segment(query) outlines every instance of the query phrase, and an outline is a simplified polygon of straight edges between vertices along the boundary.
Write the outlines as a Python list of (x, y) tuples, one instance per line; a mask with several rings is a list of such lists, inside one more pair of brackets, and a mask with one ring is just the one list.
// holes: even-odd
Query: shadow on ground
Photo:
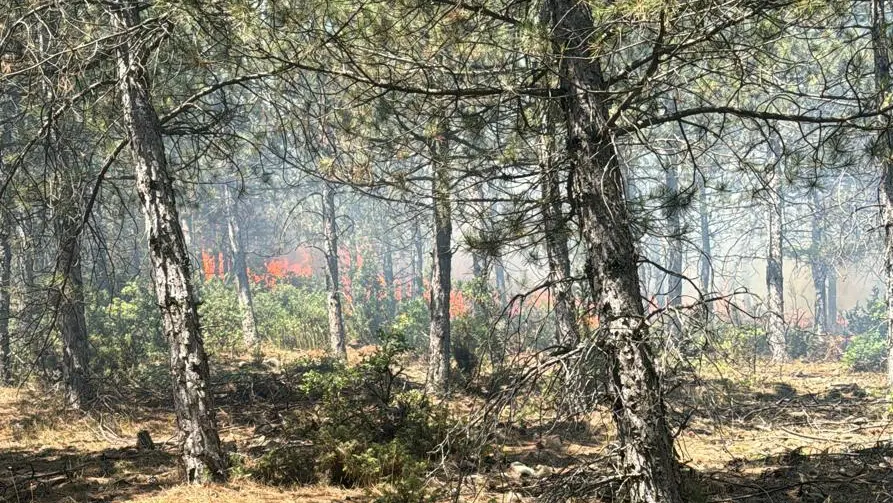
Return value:
[(176, 459), (171, 453), (159, 450), (139, 451), (135, 448), (109, 449), (96, 452), (82, 452), (72, 448), (62, 449), (42, 449), (37, 451), (7, 450), (0, 453), (0, 501), (16, 502), (101, 501), (126, 500), (140, 494), (150, 493), (175, 484), (179, 481)]
[(703, 472), (697, 475), (706, 502), (774, 503), (893, 502), (893, 449), (888, 444), (871, 448), (847, 452), (804, 455), (798, 449), (782, 455), (750, 460), (736, 460), (722, 470)]

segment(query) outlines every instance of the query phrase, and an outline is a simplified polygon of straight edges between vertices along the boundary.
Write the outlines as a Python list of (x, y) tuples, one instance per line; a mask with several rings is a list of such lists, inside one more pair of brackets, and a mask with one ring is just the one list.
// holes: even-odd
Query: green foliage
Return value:
[(103, 299), (101, 292), (89, 291), (86, 314), (90, 333), (95, 334), (97, 358), (94, 368), (112, 373), (124, 369), (128, 370), (163, 356), (167, 350), (161, 328), (160, 314), (154, 296), (147, 282), (134, 280), (124, 285), (117, 296), (109, 300)]
[(854, 336), (846, 348), (842, 360), (845, 367), (853, 371), (874, 371), (881, 370), (886, 360), (887, 352), (886, 347), (887, 331), (884, 300), (882, 294), (878, 289), (874, 289), (871, 296), (867, 301), (864, 306), (860, 304), (845, 314), (849, 329)]
[[(299, 413), (290, 419), (287, 426), (290, 435), (302, 440), (310, 440), (313, 446), (312, 453), (301, 447), (284, 447), (265, 456), (253, 474), (264, 481), (288, 483), (324, 477), (331, 483), (347, 487), (366, 487), (383, 482), (399, 485), (420, 476), (426, 469), (430, 454), (443, 439), (447, 428), (446, 411), (432, 404), (421, 391), (401, 389), (402, 368), (398, 359), (408, 348), (402, 337), (385, 332), (380, 350), (352, 368), (341, 364), (328, 370), (316, 369), (305, 372), (299, 388), (310, 398), (318, 402), (314, 414)], [(295, 473), (288, 473), (288, 465), (315, 466), (313, 478), (300, 467)], [(422, 494), (425, 490), (419, 485), (414, 494)]]
[(886, 358), (886, 336), (877, 331), (870, 331), (856, 336), (851, 340), (844, 353), (842, 360), (845, 367), (853, 371), (878, 371), (882, 369)]
[(751, 360), (757, 357), (769, 354), (768, 338), (764, 328), (754, 325), (737, 325), (729, 323), (723, 323), (716, 327), (715, 338), (716, 347), (732, 360), (743, 361)]
[(222, 351), (228, 349), (234, 353), (241, 344), (241, 319), (236, 290), (234, 286), (221, 279), (212, 278), (201, 285), (200, 290), (201, 303), (199, 309), (202, 325), (204, 338), (209, 351)]
[(819, 358), (823, 356), (821, 353), (824, 348), (819, 337), (812, 331), (795, 327), (791, 327), (787, 332), (786, 337), (786, 349), (787, 353), (790, 358), (811, 359)]
[(267, 483), (287, 486), (301, 484), (310, 484), (318, 481), (317, 473), (314, 469), (314, 458), (312, 450), (301, 446), (287, 446), (273, 449), (265, 453), (248, 472), (253, 477)]
[(423, 298), (412, 298), (398, 303), (397, 308), (397, 313), (391, 325), (391, 330), (398, 333), (404, 334), (404, 339), (408, 346), (413, 349), (426, 349), (428, 340), (429, 317), (428, 306)]
[(259, 334), (265, 339), (277, 346), (289, 349), (311, 349), (327, 347), (328, 335), (328, 322), (325, 292), (313, 290), (288, 284), (277, 284), (271, 288), (257, 290), (254, 295), (255, 311)]

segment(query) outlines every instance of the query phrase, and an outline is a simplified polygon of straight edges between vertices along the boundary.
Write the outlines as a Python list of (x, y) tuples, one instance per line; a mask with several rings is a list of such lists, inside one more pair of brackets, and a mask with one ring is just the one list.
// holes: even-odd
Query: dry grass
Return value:
[(245, 481), (237, 481), (226, 485), (203, 487), (186, 486), (182, 485), (165, 489), (153, 494), (138, 497), (132, 500), (143, 503), (205, 503), (209, 502), (220, 503), (293, 502), (334, 503), (352, 499), (356, 500), (363, 493), (324, 486), (313, 486), (286, 490)]
[[(881, 374), (847, 373), (837, 364), (795, 362), (779, 366), (759, 366), (760, 372), (741, 372), (730, 366), (705, 365), (670, 397), (676, 423), (689, 418), (677, 441), (677, 449), (699, 489), (695, 501), (719, 503), (725, 501), (801, 503), (893, 501), (893, 452), (886, 446), (893, 432)], [(125, 410), (99, 407), (88, 415), (63, 411), (58, 402), (37, 390), (0, 389), (0, 501), (30, 502), (75, 501), (205, 502), (360, 501), (368, 499), (363, 492), (320, 485), (292, 488), (265, 486), (243, 477), (221, 486), (195, 487), (182, 485), (174, 452), (169, 444), (154, 452), (139, 452), (133, 447), (137, 430), (148, 429), (157, 443), (167, 440), (173, 432), (173, 415), (163, 407), (139, 407), (132, 404)], [(557, 474), (537, 482), (505, 475), (508, 464), (516, 460), (532, 467), (545, 467), (552, 473), (565, 473), (602, 459), (616, 439), (607, 409), (574, 424), (540, 426), (534, 421), (499, 432), (504, 444), (491, 464), (466, 479), (460, 492), (462, 501), (531, 501), (547, 483), (558, 480)], [(271, 403), (230, 397), (221, 401), (219, 412), (222, 439), (243, 451), (258, 427), (270, 417)], [(474, 398), (458, 395), (449, 405), (456, 414), (472, 413)], [(273, 353), (283, 363), (313, 355)], [(415, 377), (421, 370), (414, 365), (408, 374)]]

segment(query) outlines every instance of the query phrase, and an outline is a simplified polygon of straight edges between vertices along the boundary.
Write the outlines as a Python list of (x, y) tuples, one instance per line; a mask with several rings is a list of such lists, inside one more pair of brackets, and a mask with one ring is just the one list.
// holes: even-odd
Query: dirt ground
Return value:
[[(681, 378), (678, 386), (669, 396), (672, 424), (679, 426), (676, 447), (686, 472), (686, 489), (692, 502), (893, 502), (893, 424), (881, 374), (844, 372), (838, 364), (794, 362), (779, 366), (760, 366), (758, 371), (739, 371), (727, 365), (704, 364), (695, 374)], [(261, 485), (237, 473), (227, 485), (203, 487), (182, 486), (171, 441), (174, 419), (171, 411), (140, 397), (108, 397), (109, 407), (100, 404), (87, 414), (64, 412), (53, 399), (29, 389), (0, 389), (0, 502), (96, 502), (100, 501), (183, 502), (363, 501), (370, 497), (364, 491), (318, 486), (284, 488)], [(603, 488), (592, 493), (603, 496), (579, 501), (611, 501), (616, 487), (605, 470), (605, 455), (616, 442), (607, 412), (592, 415), (586, 424), (515, 428), (504, 435), (497, 467), (466, 477), (459, 493), (463, 501), (489, 502), (532, 501), (547, 487), (563, 487), (554, 500), (569, 500), (577, 488), (605, 481)], [(269, 401), (245, 399), (244, 389), (224, 386), (218, 399), (221, 439), (241, 452), (257, 442), (261, 426), (272, 410)], [(136, 450), (136, 433), (147, 429), (159, 448), (151, 451)], [(509, 465), (520, 462), (537, 473), (518, 476)], [(111, 406), (123, 400), (128, 406)]]

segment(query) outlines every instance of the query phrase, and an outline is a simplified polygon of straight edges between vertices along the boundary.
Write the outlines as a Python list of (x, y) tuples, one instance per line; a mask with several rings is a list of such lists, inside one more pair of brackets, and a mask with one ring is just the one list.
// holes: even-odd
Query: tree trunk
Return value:
[(259, 340), (257, 332), (253, 300), (240, 228), (237, 198), (229, 186), (224, 186), (225, 206), (227, 216), (230, 251), (233, 257), (233, 266), (237, 282), (238, 298), (242, 321), (243, 342), (248, 349), (253, 352), (259, 351)]
[(766, 296), (767, 338), (772, 360), (776, 362), (785, 361), (787, 357), (785, 338), (784, 303), (783, 250), (783, 218), (782, 195), (782, 179), (784, 175), (781, 165), (782, 154), (780, 140), (774, 136), (769, 141), (770, 157), (776, 157), (768, 161), (772, 164), (768, 174), (769, 178), (767, 182), (768, 216), (768, 247), (766, 273), (767, 297)]
[(425, 290), (424, 283), (424, 245), (420, 225), (416, 218), (413, 225), (413, 240), (412, 269), (412, 274), (413, 296), (418, 297), (423, 295)]
[(822, 242), (824, 238), (824, 215), (819, 191), (817, 187), (813, 192), (813, 214), (811, 234), (812, 239), (810, 268), (815, 291), (814, 312), (814, 332), (819, 335), (825, 334), (828, 330), (827, 305), (827, 267), (822, 252)]
[(393, 259), (393, 252), (390, 243), (384, 243), (382, 254), (382, 270), (384, 287), (386, 290), (385, 300), (386, 304), (385, 309), (386, 322), (389, 326), (393, 321), (396, 315), (396, 306), (395, 281)]
[(630, 478), (627, 482), (631, 500), (636, 503), (682, 503), (679, 468), (675, 458), (659, 377), (654, 364), (640, 293), (636, 251), (621, 168), (610, 127), (606, 127), (611, 105), (606, 100), (610, 93), (603, 77), (600, 61), (589, 52), (595, 27), (588, 3), (571, 0), (546, 0), (544, 12), (559, 60), (558, 72), (568, 128), (568, 148), (574, 172), (576, 196), (587, 256), (587, 275), (597, 313), (602, 321), (604, 351), (611, 364), (613, 413), (621, 446), (623, 469)]
[[(145, 47), (134, 33), (118, 45), (117, 54), (122, 109), (128, 131), (138, 194), (144, 216), (152, 274), (164, 332), (170, 347), (170, 363), (181, 456), (187, 481), (191, 483), (226, 480), (226, 462), (220, 444), (209, 382), (208, 360), (204, 348), (193, 289), (190, 263), (178, 217), (172, 176), (169, 171), (158, 116), (149, 96), (149, 76), (146, 71), (148, 54), (138, 54)], [(140, 26), (139, 6), (120, 2), (114, 15), (122, 29), (132, 30)]]
[(667, 259), (667, 269), (671, 272), (667, 276), (668, 283), (667, 298), (668, 307), (680, 307), (682, 302), (682, 269), (683, 265), (682, 230), (678, 197), (678, 172), (676, 164), (677, 160), (675, 155), (666, 171), (666, 182), (668, 194), (665, 216), (667, 220), (668, 248)]
[(838, 322), (837, 297), (837, 276), (835, 268), (829, 264), (825, 269), (826, 277), (827, 291), (826, 310), (827, 308), (826, 320), (828, 328), (832, 333), (837, 333), (840, 328)]
[[(489, 282), (491, 267), (493, 263), (492, 259), (487, 255), (487, 251), (472, 251), (472, 272), (474, 279), (474, 295), (472, 301), (473, 316), (488, 318), (493, 299)], [(483, 182), (474, 184), (475, 196), (481, 203), (479, 208), (480, 216), (484, 214), (485, 195)], [(483, 242), (491, 238), (487, 235), (491, 232), (490, 223), (481, 218), (480, 227), (480, 237)]]
[(336, 192), (333, 184), (324, 181), (322, 211), (324, 227), (325, 245), (327, 296), (330, 350), (337, 358), (346, 359), (346, 341), (340, 293), (340, 280), (338, 258), (338, 232), (336, 218), (335, 200)]
[[(3, 196), (7, 203), (2, 205), (0, 217), (0, 261), (0, 384), (8, 385), (12, 383), (11, 360), (11, 350), (9, 324), (11, 316), (11, 270), (12, 266), (11, 235), (14, 223), (12, 216), (8, 212), (12, 211), (8, 196)], [(4, 164), (5, 146), (12, 144), (12, 120), (5, 120), (2, 132), (0, 136), (0, 175), (4, 180), (9, 174)], [(4, 117), (13, 117), (18, 107), (19, 96), (17, 91), (11, 90), (7, 92), (12, 110), (7, 114), (3, 114)]]
[[(709, 205), (706, 186), (706, 181), (702, 173), (697, 173), (699, 202), (699, 215), (701, 247), (699, 270), (699, 274), (701, 294), (702, 301), (712, 293), (713, 287), (712, 248), (709, 223)], [(705, 313), (709, 316), (712, 312), (712, 306), (710, 302), (705, 302), (704, 307)]]
[(499, 305), (504, 306), (507, 301), (507, 292), (505, 268), (503, 263), (501, 257), (496, 257), (493, 262), (494, 279)]
[[(889, 123), (889, 116), (883, 116), (883, 131), (878, 140), (877, 151), (881, 173), (881, 193), (883, 208), (882, 216), (885, 232), (884, 266), (886, 287), (887, 360), (887, 373), (888, 387), (893, 390), (893, 129)], [(891, 84), (890, 61), (890, 41), (887, 32), (889, 28), (886, 21), (885, 0), (872, 0), (872, 41), (875, 67), (876, 105), (878, 109), (886, 105), (890, 98)]]
[[(52, 303), (57, 310), (56, 317), (62, 340), (62, 374), (66, 404), (70, 407), (82, 408), (91, 397), (92, 392), (88, 374), (89, 370), (89, 358), (81, 260), (81, 242), (79, 234), (79, 212), (70, 206), (80, 199), (79, 195), (67, 192), (58, 199), (54, 223), (59, 246), (55, 271), (58, 284), (54, 285), (52, 292)], [(68, 187), (69, 183), (59, 183), (64, 187)]]
[(554, 160), (555, 144), (555, 134), (551, 114), (545, 112), (542, 119), (543, 130), (540, 140), (539, 161), (541, 173), (542, 207), (544, 236), (549, 272), (550, 289), (553, 297), (554, 313), (556, 320), (556, 344), (572, 346), (578, 343), (580, 339), (576, 316), (576, 309), (574, 300), (568, 244), (569, 231), (566, 224), (566, 217), (562, 209), (563, 202), (560, 188), (561, 174)]
[(12, 253), (8, 231), (11, 226), (10, 218), (3, 216), (4, 227), (0, 235), (0, 383), (7, 385), (12, 383), (11, 350), (9, 324), (11, 316), (10, 302), (11, 298), (11, 281)]
[(430, 322), (428, 363), (426, 385), (429, 392), (440, 395), (448, 392), (449, 384), (451, 347), (450, 346), (450, 320), (451, 264), (452, 255), (451, 244), (452, 227), (451, 216), (451, 185), (448, 156), (448, 132), (442, 123), (438, 135), (430, 139), (429, 146), (432, 157), (432, 169), (433, 173), (432, 194), (434, 225), (434, 244), (429, 305)]

